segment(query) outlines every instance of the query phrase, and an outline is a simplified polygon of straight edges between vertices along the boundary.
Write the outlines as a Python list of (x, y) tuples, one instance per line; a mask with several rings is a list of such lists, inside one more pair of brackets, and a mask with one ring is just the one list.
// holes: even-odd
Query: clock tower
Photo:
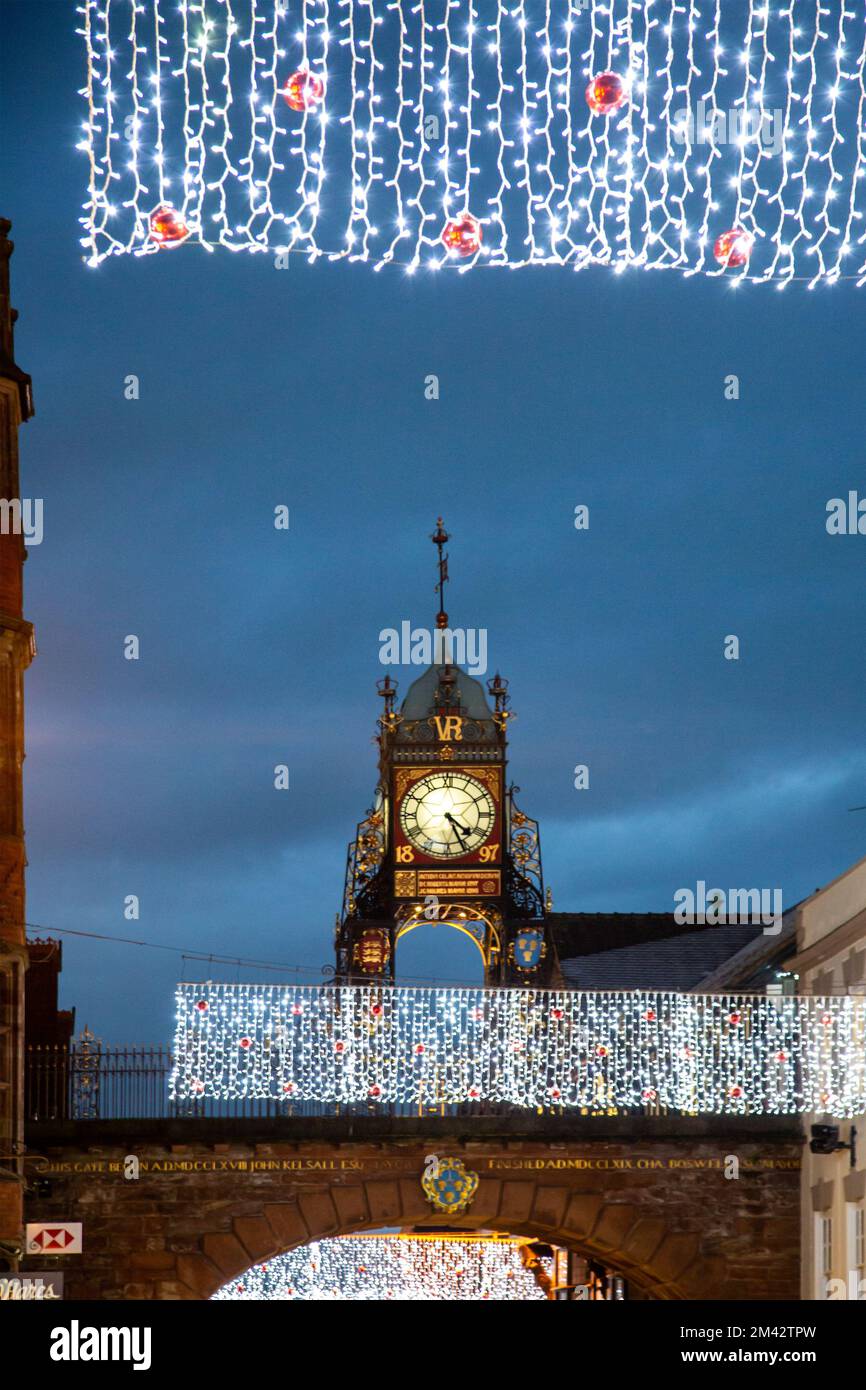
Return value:
[(555, 949), (547, 926), (537, 823), (518, 808), (507, 774), (507, 729), (512, 718), (507, 682), (496, 675), (484, 686), (453, 662), (454, 637), (444, 610), (444, 589), (448, 580), (446, 546), (449, 539), (440, 519), (432, 539), (438, 550), (439, 610), (431, 643), (433, 663), (414, 681), (398, 708), (396, 685), (388, 675), (377, 683), (383, 707), (378, 719), (379, 779), (373, 802), (349, 847), (344, 905), (336, 927), (336, 977), (342, 982), (392, 982), (400, 939), (409, 932), (430, 923), (449, 926), (470, 936), (482, 955), (486, 985), (549, 985), (556, 975)]

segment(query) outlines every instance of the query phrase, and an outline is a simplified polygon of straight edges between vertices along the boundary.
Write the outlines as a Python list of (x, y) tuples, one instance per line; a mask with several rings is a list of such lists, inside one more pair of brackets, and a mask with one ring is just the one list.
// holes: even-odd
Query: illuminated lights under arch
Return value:
[[(212, 1297), (218, 1301), (280, 1300), (289, 1301), (543, 1301), (548, 1296), (533, 1272), (521, 1259), (521, 1248), (531, 1243), (526, 1239), (442, 1233), (437, 1235), (379, 1234), (336, 1237), (316, 1242), (257, 1265), (219, 1289)], [(548, 1278), (552, 1277), (552, 1259), (540, 1261)]]

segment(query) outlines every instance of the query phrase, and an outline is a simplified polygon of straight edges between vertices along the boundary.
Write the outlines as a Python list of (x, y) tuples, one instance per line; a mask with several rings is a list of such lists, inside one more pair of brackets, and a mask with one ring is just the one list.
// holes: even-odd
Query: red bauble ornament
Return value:
[(734, 1084), (728, 1088), (728, 1095), (732, 1098), (737, 1099), (742, 1097), (743, 1093), (743, 1089), (740, 1085)]
[(752, 234), (740, 228), (734, 228), (718, 236), (714, 245), (714, 256), (718, 263), (728, 268), (740, 268), (748, 263), (754, 241)]
[(252, 1046), (252, 1041), (247, 1037), (245, 1037), (240, 1040), (239, 1045), (242, 1048), (246, 1050)]
[(186, 239), (190, 234), (190, 230), (180, 214), (168, 204), (161, 204), (149, 215), (150, 239), (160, 246), (169, 246), (178, 244)]
[(467, 212), (458, 217), (448, 220), (442, 233), (441, 239), (447, 250), (463, 258), (468, 258), (479, 251), (483, 238), (482, 226), (476, 217)]
[(732, 1012), (729, 1016), (729, 1020), (730, 1024), (736, 1026), (741, 1022), (741, 1014), (738, 1012)]
[(321, 103), (324, 93), (324, 82), (320, 77), (306, 69), (300, 69), (289, 77), (282, 91), (283, 98), (292, 110), (299, 112), (313, 110)]
[(209, 1008), (207, 1001), (203, 1000), (199, 1000), (196, 1005), (196, 1009), (200, 1012), (206, 1012)]
[(587, 86), (585, 94), (587, 103), (594, 114), (607, 115), (620, 108), (628, 98), (628, 89), (622, 78), (614, 72), (604, 72), (594, 77)]
[(644, 1018), (646, 1021), (651, 1022), (656, 1020), (656, 1015), (655, 1010), (649, 1009), (644, 1012)]

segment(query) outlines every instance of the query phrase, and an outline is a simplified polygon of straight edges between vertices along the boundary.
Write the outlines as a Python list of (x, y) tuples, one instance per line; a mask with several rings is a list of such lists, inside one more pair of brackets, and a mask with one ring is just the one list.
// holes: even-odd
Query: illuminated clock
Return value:
[(400, 823), (407, 840), (420, 852), (433, 858), (447, 859), (461, 857), (478, 850), (490, 837), (495, 825), (495, 806), (491, 794), (479, 780), (456, 770), (431, 773), (418, 780), (404, 798), (400, 808)]

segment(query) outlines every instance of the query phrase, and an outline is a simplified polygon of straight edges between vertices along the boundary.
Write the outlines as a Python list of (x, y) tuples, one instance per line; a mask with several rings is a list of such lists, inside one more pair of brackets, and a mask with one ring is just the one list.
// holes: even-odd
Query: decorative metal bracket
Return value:
[(545, 914), (545, 903), (538, 822), (519, 809), (514, 798), (520, 788), (514, 785), (508, 788), (509, 832), (508, 859), (505, 876), (506, 888), (514, 914), (523, 919), (543, 918)]

